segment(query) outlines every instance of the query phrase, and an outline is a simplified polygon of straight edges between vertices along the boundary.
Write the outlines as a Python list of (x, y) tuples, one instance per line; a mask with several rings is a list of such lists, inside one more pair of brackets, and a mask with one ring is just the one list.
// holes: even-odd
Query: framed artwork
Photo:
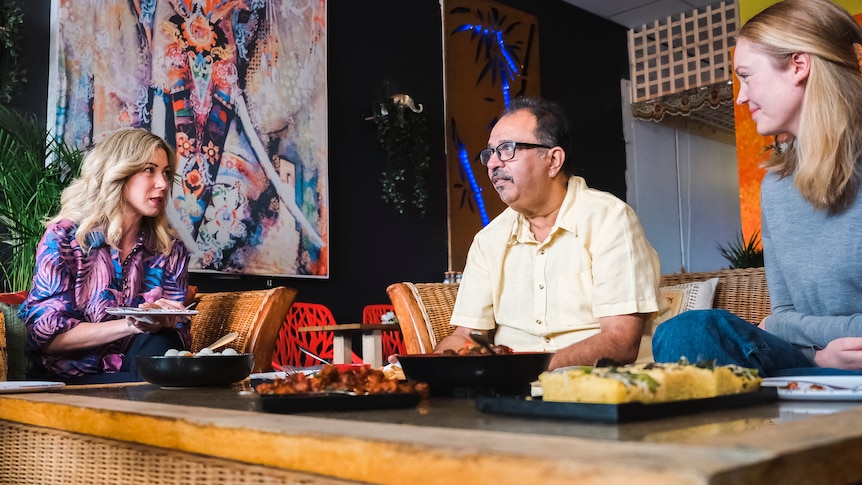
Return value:
[(326, 70), (326, 0), (52, 0), (52, 58), (49, 85), (49, 128), (58, 136), (83, 148), (91, 147), (111, 132), (129, 127), (143, 127), (164, 137), (178, 151), (179, 167), (168, 212), (173, 227), (191, 251), (194, 271), (320, 278), (329, 278), (329, 229)]
[(517, 96), (540, 96), (539, 41), (538, 20), (533, 16), (489, 0), (442, 0), (444, 52), (447, 172), (449, 227), (449, 271), (463, 271), (468, 250), (475, 234), (506, 207), (492, 187), (485, 169), (478, 160), (478, 153), (486, 147), (491, 127), (502, 110)]

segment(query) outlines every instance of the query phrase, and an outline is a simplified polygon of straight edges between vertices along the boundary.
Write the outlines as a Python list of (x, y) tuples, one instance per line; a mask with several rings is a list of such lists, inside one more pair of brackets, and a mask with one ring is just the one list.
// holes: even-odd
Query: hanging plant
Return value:
[(11, 103), (15, 91), (20, 84), (27, 81), (24, 76), (25, 70), (20, 66), (23, 38), (21, 32), (23, 21), (23, 14), (20, 8), (9, 0), (0, 0), (0, 105), (7, 105)]
[(412, 205), (418, 212), (421, 218), (427, 211), (429, 198), (427, 181), (429, 162), (428, 122), (421, 105), (417, 108), (411, 98), (406, 95), (396, 95), (375, 103), (373, 107), (374, 116), (371, 118), (376, 126), (378, 140), (385, 153), (385, 163), (381, 178), (382, 190), (382, 199), (387, 203), (393, 205), (396, 211), (403, 214), (408, 205)]

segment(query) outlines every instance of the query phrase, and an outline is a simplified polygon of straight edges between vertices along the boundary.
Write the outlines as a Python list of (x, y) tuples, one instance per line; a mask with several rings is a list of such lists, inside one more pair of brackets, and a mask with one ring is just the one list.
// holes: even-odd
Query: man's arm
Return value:
[[(441, 340), (434, 348), (433, 353), (441, 353), (445, 350), (449, 350), (458, 351), (463, 348), (465, 343), (474, 343), (469, 334), (475, 329), (460, 326), (456, 326), (453, 333)], [(486, 329), (481, 331), (486, 337), (488, 333)]]
[(637, 358), (647, 316), (646, 313), (600, 317), (600, 332), (597, 334), (557, 351), (550, 361), (549, 370), (561, 367), (577, 365), (594, 365), (599, 359), (608, 358), (622, 364), (634, 362)]

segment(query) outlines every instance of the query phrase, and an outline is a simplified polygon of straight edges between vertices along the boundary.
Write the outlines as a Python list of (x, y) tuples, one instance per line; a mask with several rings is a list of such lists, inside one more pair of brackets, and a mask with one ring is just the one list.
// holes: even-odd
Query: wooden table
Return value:
[(352, 363), (352, 337), (357, 333), (361, 335), (362, 355), (363, 362), (376, 366), (384, 365), (382, 351), (382, 331), (401, 331), (400, 327), (396, 324), (372, 324), (351, 323), (331, 325), (300, 327), (296, 330), (302, 332), (325, 331), (332, 331), (334, 336), (333, 341), (333, 364)]
[[(473, 400), (432, 397), (425, 413), (415, 409), (323, 412), (287, 415), (258, 412), (259, 396), (244, 387), (216, 389), (163, 389), (147, 384), (66, 389), (52, 393), (0, 394), (0, 483), (15, 482), (24, 476), (38, 479), (27, 483), (99, 483), (96, 473), (110, 474), (110, 483), (184, 483), (225, 482), (259, 483), (298, 482), (316, 485), (356, 483), (409, 484), (597, 484), (727, 485), (802, 483), (820, 484), (860, 482), (862, 474), (857, 458), (862, 454), (862, 408), (855, 403), (779, 403), (620, 425), (599, 424), (490, 415), (476, 412)], [(33, 455), (29, 469), (22, 461)]]

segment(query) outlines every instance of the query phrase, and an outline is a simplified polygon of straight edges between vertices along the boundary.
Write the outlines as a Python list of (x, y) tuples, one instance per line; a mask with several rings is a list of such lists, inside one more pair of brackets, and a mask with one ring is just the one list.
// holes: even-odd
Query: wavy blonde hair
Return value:
[(838, 214), (854, 202), (860, 184), (859, 161), (862, 154), (862, 76), (853, 43), (862, 44), (862, 28), (847, 11), (827, 0), (787, 0), (768, 7), (750, 20), (739, 31), (738, 38), (745, 38), (761, 51), (772, 57), (774, 67), (786, 69), (795, 53), (808, 53), (810, 60), (810, 70), (803, 95), (798, 133), (785, 149), (775, 151), (764, 167), (786, 177), (796, 172), (794, 184), (804, 198), (817, 209)]
[[(91, 249), (87, 234), (99, 230), (105, 233), (106, 240), (112, 247), (119, 247), (122, 236), (123, 213), (126, 203), (124, 195), (126, 183), (130, 177), (142, 171), (151, 160), (157, 150), (161, 149), (166, 153), (170, 169), (169, 184), (169, 194), (173, 175), (177, 168), (177, 158), (173, 149), (160, 137), (144, 129), (124, 129), (110, 135), (94, 147), (85, 157), (82, 164), (81, 175), (64, 190), (61, 196), (61, 210), (49, 223), (67, 219), (78, 224), (76, 239), (86, 253)], [(143, 217), (141, 225), (145, 243), (152, 251), (168, 254), (171, 248), (172, 233), (164, 209), (155, 217)]]

